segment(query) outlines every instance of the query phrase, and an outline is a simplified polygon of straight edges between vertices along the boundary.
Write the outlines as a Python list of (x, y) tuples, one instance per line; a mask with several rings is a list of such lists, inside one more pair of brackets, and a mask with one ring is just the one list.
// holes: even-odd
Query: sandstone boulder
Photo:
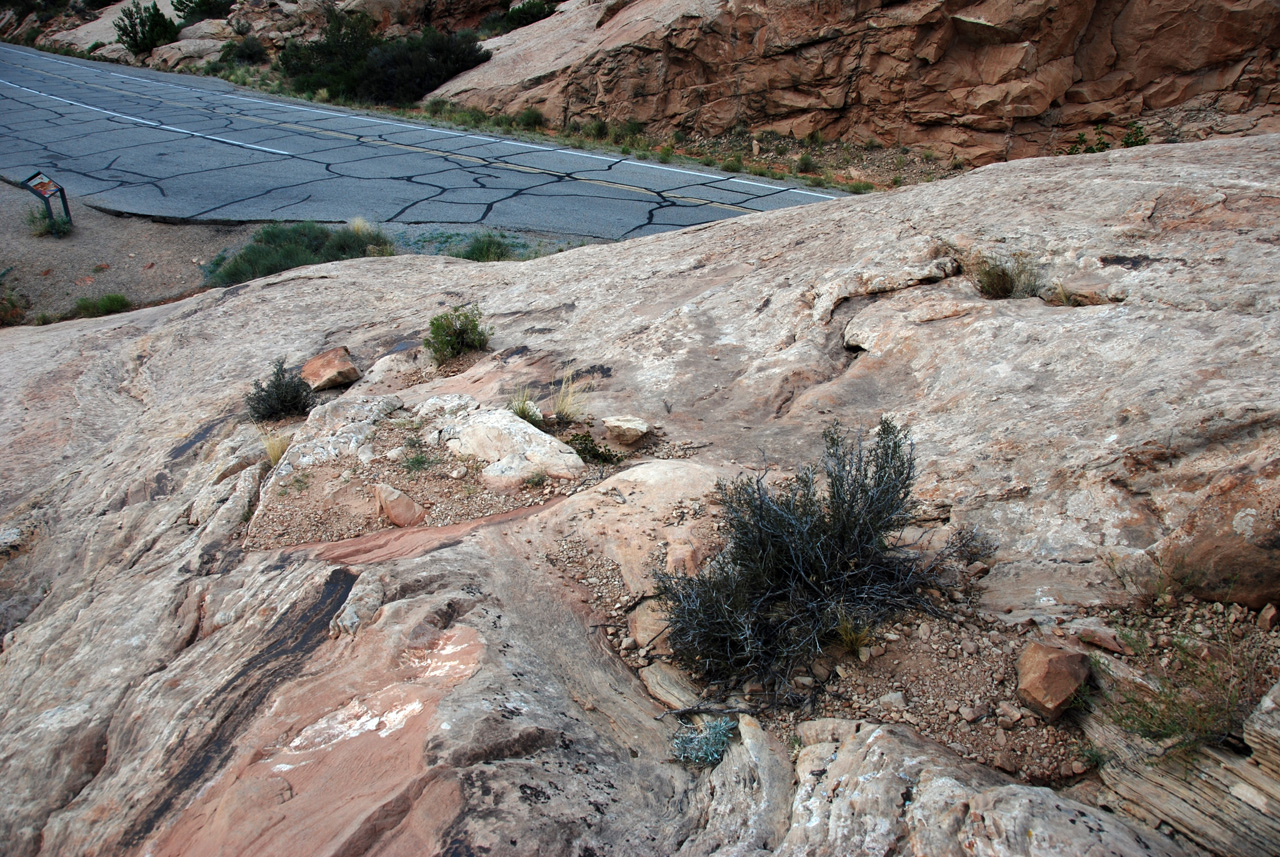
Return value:
[(236, 34), (226, 19), (205, 19), (183, 28), (179, 33), (179, 40), (215, 40), (223, 43), (234, 38)]
[(483, 476), (497, 487), (511, 487), (539, 473), (552, 478), (570, 478), (582, 472), (586, 466), (570, 447), (532, 426), (506, 408), (467, 412), (442, 425), (439, 440), (457, 455), (469, 455), (491, 464), (482, 471)]
[(642, 419), (631, 416), (615, 416), (613, 417), (606, 417), (602, 420), (608, 436), (619, 444), (628, 445), (637, 443), (652, 431), (652, 427)]
[(1026, 644), (1017, 663), (1018, 686), (1017, 693), (1019, 699), (1050, 722), (1054, 722), (1063, 714), (1074, 695), (1088, 678), (1090, 670), (1087, 656), (1032, 641)]
[(307, 361), (301, 369), (301, 376), (313, 390), (317, 391), (350, 384), (360, 379), (361, 373), (352, 360), (347, 346), (339, 346), (320, 353)]
[(218, 57), (226, 40), (208, 39), (188, 39), (160, 46), (154, 49), (147, 58), (147, 66), (162, 70), (172, 70), (201, 64)]
[(374, 494), (378, 512), (386, 517), (396, 527), (410, 527), (420, 523), (425, 516), (426, 510), (411, 498), (392, 486), (382, 483), (375, 484)]

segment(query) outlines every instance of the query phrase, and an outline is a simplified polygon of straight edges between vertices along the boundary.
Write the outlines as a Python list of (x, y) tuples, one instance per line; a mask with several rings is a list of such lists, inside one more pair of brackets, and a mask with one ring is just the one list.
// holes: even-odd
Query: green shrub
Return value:
[(312, 43), (290, 42), (280, 56), (280, 66), (295, 90), (309, 95), (325, 89), (332, 98), (358, 100), (398, 105), (415, 102), (453, 76), (488, 59), (489, 53), (479, 47), (476, 36), (469, 32), (446, 35), (429, 28), (419, 35), (393, 41), (385, 41), (375, 34), (373, 20), (362, 14), (344, 14), (329, 6), (325, 28), (320, 40)]
[(393, 247), (393, 241), (381, 231), (364, 226), (342, 227), (333, 231), (312, 221), (289, 225), (271, 223), (256, 232), (250, 244), (236, 255), (220, 264), (210, 277), (210, 284), (216, 286), (232, 285), (298, 267), (367, 256), (389, 254)]
[(585, 135), (597, 140), (603, 140), (607, 138), (609, 134), (609, 130), (607, 122), (602, 119), (597, 119), (589, 121), (584, 129)]
[(508, 31), (523, 27), (548, 17), (556, 11), (558, 3), (544, 0), (527, 0), (511, 7), (505, 14), (505, 23)]
[(737, 156), (733, 156), (723, 161), (720, 165), (720, 169), (726, 172), (736, 173), (742, 171), (743, 165), (741, 158)]
[(821, 461), (822, 487), (815, 467), (804, 468), (792, 481), (776, 489), (767, 486), (763, 475), (719, 482), (716, 493), (724, 509), (725, 549), (695, 576), (658, 574), (658, 594), (668, 613), (669, 643), (678, 662), (689, 670), (714, 678), (773, 672), (782, 675), (819, 654), (824, 642), (837, 639), (844, 627), (873, 627), (905, 609), (926, 604), (918, 590), (932, 578), (931, 567), (922, 566), (915, 555), (889, 542), (911, 519), (915, 461), (908, 431), (882, 417), (874, 442), (867, 446), (860, 435), (854, 440), (835, 422), (824, 431), (825, 451)]
[(481, 325), (481, 313), (476, 305), (465, 306), (457, 306), (432, 318), (429, 324), (429, 334), (424, 341), (424, 345), (432, 354), (437, 363), (441, 364), (468, 351), (486, 349), (492, 330)]
[(55, 215), (51, 218), (46, 210), (39, 208), (29, 208), (26, 213), (25, 220), (31, 234), (36, 237), (51, 235), (59, 238), (64, 237), (70, 233), (73, 227), (70, 219), (63, 215)]
[(728, 748), (735, 725), (731, 719), (726, 717), (712, 720), (702, 728), (686, 726), (673, 737), (672, 744), (673, 756), (676, 761), (695, 767), (713, 767), (720, 762)]
[(205, 19), (218, 19), (225, 18), (230, 14), (233, 4), (233, 0), (173, 0), (172, 5), (175, 12), (184, 25), (189, 25)]
[(227, 63), (254, 65), (261, 65), (269, 59), (266, 48), (256, 36), (248, 35), (238, 41), (229, 41), (224, 45), (220, 55), (220, 62)]
[(473, 235), (464, 249), (458, 253), (458, 257), (479, 262), (492, 262), (510, 259), (514, 256), (514, 250), (511, 244), (498, 235), (488, 232)]
[(521, 128), (527, 130), (536, 130), (542, 128), (545, 124), (545, 118), (542, 112), (536, 108), (532, 107), (528, 107), (519, 113), (515, 120), (515, 124)]
[(176, 41), (180, 29), (177, 23), (165, 16), (154, 1), (149, 7), (142, 7), (139, 0), (135, 0), (132, 4), (123, 8), (120, 16), (114, 23), (119, 42), (136, 56), (144, 56), (158, 46)]
[(813, 158), (809, 153), (805, 152), (799, 158), (796, 165), (797, 172), (803, 173), (812, 172), (815, 167), (815, 162)]
[(90, 318), (103, 316), (118, 313), (130, 309), (132, 305), (128, 298), (120, 294), (109, 294), (96, 298), (82, 298), (77, 301), (75, 312), (78, 316)]
[(251, 392), (244, 397), (251, 419), (259, 422), (306, 414), (316, 405), (312, 389), (297, 371), (285, 371), (283, 358), (274, 361), (272, 374), (265, 385), (260, 381), (254, 380)]
[(975, 276), (978, 289), (983, 296), (992, 299), (1008, 299), (1034, 297), (1038, 295), (1043, 285), (1038, 271), (1028, 255), (1024, 253), (1018, 253), (1007, 259), (985, 257), (980, 260)]
[(845, 188), (848, 192), (854, 194), (864, 194), (872, 191), (876, 188), (873, 183), (866, 181), (855, 181), (845, 186)]

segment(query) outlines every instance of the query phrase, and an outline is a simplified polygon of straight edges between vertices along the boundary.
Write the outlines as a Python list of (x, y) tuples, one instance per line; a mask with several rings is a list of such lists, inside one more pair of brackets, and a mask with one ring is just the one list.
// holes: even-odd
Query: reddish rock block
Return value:
[(379, 513), (386, 516), (396, 527), (407, 527), (417, 525), (425, 516), (426, 510), (412, 499), (397, 489), (389, 485), (380, 483), (375, 486), (375, 498)]
[(1083, 653), (1072, 652), (1032, 641), (1024, 648), (1017, 665), (1018, 681), (1017, 696), (1027, 706), (1041, 715), (1049, 722), (1055, 722), (1066, 709), (1069, 702), (1081, 685), (1087, 680), (1090, 671), (1087, 657)]
[(302, 368), (300, 376), (316, 391), (346, 385), (360, 379), (361, 373), (352, 361), (348, 348), (343, 345), (321, 353), (307, 361)]

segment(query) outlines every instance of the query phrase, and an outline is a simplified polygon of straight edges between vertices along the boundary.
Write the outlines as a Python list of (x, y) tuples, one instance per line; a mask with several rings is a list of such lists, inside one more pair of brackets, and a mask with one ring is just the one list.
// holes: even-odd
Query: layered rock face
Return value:
[[(1080, 604), (1123, 603), (1131, 590), (1172, 575), (1204, 594), (1259, 605), (1280, 599), (1273, 477), (1280, 455), (1280, 394), (1274, 382), (1280, 302), (1280, 136), (989, 166), (952, 181), (760, 215), (521, 263), (478, 264), (424, 257), (372, 258), (309, 268), (123, 315), (0, 331), (9, 373), (0, 406), (3, 651), (0, 655), (0, 840), (11, 855), (268, 854), (941, 854), (940, 830), (977, 854), (1179, 853), (1158, 834), (968, 763), (896, 726), (810, 726), (797, 764), (747, 717), (723, 765), (699, 776), (670, 761), (671, 719), (603, 640), (609, 616), (591, 612), (580, 581), (549, 560), (566, 539), (614, 563), (641, 590), (657, 549), (672, 567), (695, 566), (705, 550), (675, 511), (702, 502), (715, 478), (759, 466), (761, 449), (785, 472), (817, 459), (825, 425), (870, 426), (885, 412), (912, 428), (919, 465), (920, 531), (927, 543), (972, 524), (1000, 543), (982, 583), (988, 613), (1050, 625)], [(461, 525), (386, 530), (341, 543), (246, 551), (237, 534), (288, 488), (243, 416), (243, 395), (278, 355), (291, 365), (342, 344), (361, 368), (420, 341), (434, 313), (476, 300), (494, 327), (493, 353), (455, 378), (372, 371), (308, 422), (290, 467), (309, 449), (354, 449), (362, 421), (414, 420), (416, 404), (459, 393), (498, 409), (520, 385), (547, 383), (572, 367), (595, 379), (583, 405), (594, 414), (632, 414), (685, 448), (690, 460), (644, 463), (582, 493)], [(984, 300), (969, 273), (977, 257), (1026, 259), (1044, 280), (1043, 299)], [(1274, 698), (1250, 731), (1259, 748), (1274, 747)]]
[[(818, 130), (827, 138), (922, 146), (979, 163), (1065, 149), (1077, 132), (1101, 122), (1117, 129), (1140, 117), (1163, 135), (1191, 139), (1203, 134), (1276, 127), (1280, 17), (1269, 0), (1232, 3), (1147, 0), (1012, 0), (825, 3), (704, 0), (639, 0), (598, 4), (566, 3), (554, 17), (490, 42), (494, 58), (444, 85), (435, 93), (488, 109), (514, 112), (532, 104), (559, 123), (600, 117), (612, 121), (640, 120), (659, 133), (675, 129), (715, 135), (739, 126), (801, 137)], [(1182, 104), (1196, 113), (1153, 114)]]

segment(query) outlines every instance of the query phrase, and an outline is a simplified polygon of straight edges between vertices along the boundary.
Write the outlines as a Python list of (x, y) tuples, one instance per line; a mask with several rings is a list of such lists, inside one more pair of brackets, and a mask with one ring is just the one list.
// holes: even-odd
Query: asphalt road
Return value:
[(241, 91), (219, 79), (170, 74), (62, 57), (0, 44), (0, 177), (17, 182), (40, 170), (67, 188), (69, 194), (104, 210), (168, 218), (215, 221), (307, 220), (342, 222), (361, 216), (368, 221), (514, 230), (612, 240), (662, 232), (739, 215), (829, 199), (833, 196), (765, 180), (505, 139)]

